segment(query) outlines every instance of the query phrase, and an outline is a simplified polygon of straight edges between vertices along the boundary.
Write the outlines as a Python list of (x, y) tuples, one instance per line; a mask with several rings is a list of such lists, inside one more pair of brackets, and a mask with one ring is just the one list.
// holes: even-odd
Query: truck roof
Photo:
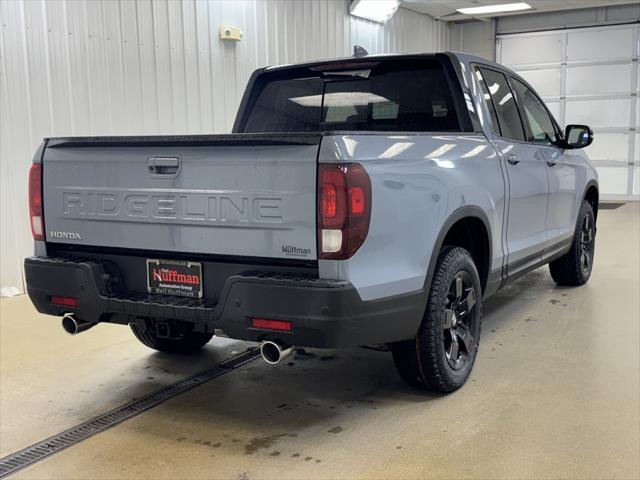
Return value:
[(271, 71), (281, 69), (294, 68), (327, 64), (332, 64), (338, 62), (365, 62), (373, 60), (379, 60), (392, 58), (396, 59), (401, 58), (432, 57), (443, 56), (454, 57), (465, 63), (475, 62), (493, 65), (497, 67), (506, 68), (492, 61), (480, 56), (463, 52), (451, 51), (443, 51), (441, 52), (425, 52), (401, 54), (393, 53), (373, 54), (357, 57), (352, 56), (318, 60), (296, 63), (267, 66), (263, 70)]

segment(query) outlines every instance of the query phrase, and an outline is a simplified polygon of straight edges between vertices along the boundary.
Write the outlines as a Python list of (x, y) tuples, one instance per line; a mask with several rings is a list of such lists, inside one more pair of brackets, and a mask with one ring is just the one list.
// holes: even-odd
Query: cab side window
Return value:
[(493, 108), (499, 126), (500, 136), (506, 139), (520, 141), (525, 141), (525, 134), (523, 125), (518, 110), (513, 93), (504, 74), (490, 69), (480, 68), (479, 70), (484, 81), (480, 83), (485, 95), (485, 100), (488, 93), (491, 99), (486, 102), (491, 102), (493, 106), (489, 106), (490, 112)]
[(512, 78), (512, 83), (524, 112), (529, 128), (530, 133), (528, 141), (541, 144), (550, 144), (554, 143), (558, 140), (557, 133), (550, 115), (542, 102), (531, 89), (517, 79)]
[(489, 111), (491, 117), (492, 127), (492, 131), (497, 134), (501, 135), (500, 125), (497, 116), (496, 110), (492, 101), (490, 92), (479, 69), (475, 69), (475, 75), (477, 80), (480, 85), (483, 95), (484, 101)]

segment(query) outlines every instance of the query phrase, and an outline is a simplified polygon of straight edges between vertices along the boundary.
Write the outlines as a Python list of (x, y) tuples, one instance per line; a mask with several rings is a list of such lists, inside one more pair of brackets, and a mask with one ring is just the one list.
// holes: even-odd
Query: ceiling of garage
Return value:
[[(437, 19), (449, 21), (456, 21), (487, 18), (508, 15), (523, 15), (533, 13), (599, 7), (608, 7), (613, 5), (634, 4), (639, 0), (402, 0), (402, 6), (420, 13), (427, 14)], [(458, 13), (456, 9), (518, 2), (525, 1), (533, 8), (525, 11), (508, 13), (470, 16)]]

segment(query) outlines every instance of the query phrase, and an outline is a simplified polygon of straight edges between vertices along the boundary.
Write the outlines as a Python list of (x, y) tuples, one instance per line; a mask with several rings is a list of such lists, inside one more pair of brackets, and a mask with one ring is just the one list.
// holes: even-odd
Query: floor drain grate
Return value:
[(3, 478), (75, 444), (104, 431), (122, 422), (148, 410), (172, 398), (224, 374), (249, 362), (260, 356), (259, 349), (253, 348), (232, 357), (212, 368), (180, 381), (116, 409), (96, 417), (88, 421), (0, 459), (0, 478)]

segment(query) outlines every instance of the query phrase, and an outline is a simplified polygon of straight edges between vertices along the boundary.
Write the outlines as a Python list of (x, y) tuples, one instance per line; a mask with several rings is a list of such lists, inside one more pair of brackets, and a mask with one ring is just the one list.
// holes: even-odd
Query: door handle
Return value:
[(517, 165), (520, 161), (515, 154), (512, 153), (507, 155), (507, 160), (509, 164), (513, 165)]
[(147, 168), (149, 173), (153, 176), (177, 176), (180, 170), (180, 159), (177, 157), (150, 157), (147, 161)]

